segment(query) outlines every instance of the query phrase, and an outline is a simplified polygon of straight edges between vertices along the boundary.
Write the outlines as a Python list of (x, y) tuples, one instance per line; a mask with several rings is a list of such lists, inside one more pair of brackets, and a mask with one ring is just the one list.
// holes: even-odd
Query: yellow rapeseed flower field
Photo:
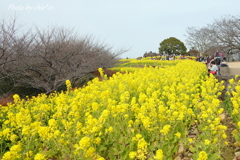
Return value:
[[(188, 156), (193, 159), (219, 159), (222, 150), (226, 143), (227, 135), (226, 133), (227, 127), (222, 124), (219, 117), (224, 111), (220, 104), (221, 102), (218, 98), (224, 88), (223, 83), (219, 83), (213, 75), (207, 76), (206, 65), (190, 60), (180, 60), (178, 61), (164, 61), (154, 62), (154, 67), (147, 65), (144, 67), (128, 69), (123, 68), (122, 73), (118, 72), (107, 80), (100, 81), (96, 78), (89, 82), (85, 87), (73, 90), (70, 89), (71, 85), (71, 81), (66, 81), (66, 84), (69, 89), (65, 92), (58, 93), (56, 92), (49, 95), (42, 94), (36, 97), (32, 97), (26, 100), (21, 100), (18, 95), (14, 95), (15, 104), (10, 104), (6, 107), (1, 107), (0, 127), (0, 144), (1, 142), (0, 158), (4, 160), (17, 159), (25, 160), (36, 159), (57, 159), (90, 160), (119, 159), (123, 160), (132, 159), (148, 159), (171, 160), (180, 154), (179, 148), (182, 144), (189, 153)], [(239, 82), (232, 82), (232, 91), (233, 97), (231, 100), (234, 107), (232, 115), (239, 114), (240, 95)], [(235, 133), (239, 139), (240, 126), (238, 124)], [(103, 70), (99, 69), (104, 79), (108, 79), (103, 74)]]

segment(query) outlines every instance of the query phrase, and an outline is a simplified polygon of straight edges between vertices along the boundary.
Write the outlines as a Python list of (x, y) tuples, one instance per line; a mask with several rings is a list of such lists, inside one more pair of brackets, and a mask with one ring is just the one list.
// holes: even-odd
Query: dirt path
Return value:
[(227, 62), (229, 69), (230, 75), (240, 75), (240, 62)]
[(228, 66), (229, 67), (221, 67), (220, 69), (221, 75), (225, 76), (234, 75), (240, 75), (240, 62), (227, 62)]

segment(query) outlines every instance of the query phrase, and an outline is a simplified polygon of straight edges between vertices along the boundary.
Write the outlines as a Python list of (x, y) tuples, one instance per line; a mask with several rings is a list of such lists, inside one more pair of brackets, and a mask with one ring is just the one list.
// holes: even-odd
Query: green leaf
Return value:
[(122, 155), (122, 159), (126, 160), (127, 158), (128, 160), (129, 155), (129, 151), (125, 150), (124, 151)]
[(217, 157), (220, 157), (218, 153), (213, 153), (215, 154), (210, 155), (208, 160), (215, 160), (220, 159)]
[(106, 150), (108, 148), (103, 145), (99, 145), (98, 147), (98, 151), (101, 152)]
[(153, 151), (154, 149), (155, 151), (155, 144), (153, 142), (149, 147), (149, 149)]

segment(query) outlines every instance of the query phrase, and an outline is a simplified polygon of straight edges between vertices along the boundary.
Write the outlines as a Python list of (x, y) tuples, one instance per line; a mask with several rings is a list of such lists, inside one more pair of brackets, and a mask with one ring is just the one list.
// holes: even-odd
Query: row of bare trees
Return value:
[(225, 54), (228, 59), (233, 58), (232, 56), (237, 55), (240, 53), (240, 15), (238, 16), (232, 16), (228, 15), (223, 17), (219, 19), (214, 20), (213, 23), (207, 25), (201, 28), (193, 27), (191, 27), (187, 28), (185, 37), (186, 36), (187, 37), (186, 44), (192, 48), (198, 51), (202, 54), (208, 55), (212, 56), (215, 51), (219, 50), (227, 54)]
[(7, 22), (6, 20), (2, 20), (0, 24), (0, 81), (13, 84), (12, 87), (4, 90), (0, 88), (0, 94), (8, 92), (15, 87), (19, 86), (23, 86), (38, 89), (45, 93), (49, 93), (57, 90), (60, 86), (64, 85), (66, 80), (68, 79), (74, 82), (99, 68), (105, 68), (112, 67), (118, 58), (118, 56), (127, 51), (123, 49), (113, 52), (111, 47), (108, 44), (102, 43), (90, 36), (85, 36), (81, 38), (73, 29), (68, 29), (60, 27), (53, 27), (46, 29), (39, 29), (38, 27), (34, 27), (26, 31), (27, 30), (17, 24), (16, 18)]

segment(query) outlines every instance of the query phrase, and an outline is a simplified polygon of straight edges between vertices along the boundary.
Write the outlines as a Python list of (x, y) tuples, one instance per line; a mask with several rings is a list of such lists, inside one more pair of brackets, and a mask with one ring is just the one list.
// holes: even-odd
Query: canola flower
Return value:
[(196, 159), (199, 160), (207, 160), (208, 158), (208, 156), (206, 152), (205, 151), (201, 151), (199, 154), (198, 158)]
[(136, 157), (137, 153), (133, 151), (132, 150), (129, 154), (129, 158), (132, 159), (134, 159)]
[(98, 70), (100, 74), (101, 77), (105, 76), (104, 75), (104, 70), (101, 68), (98, 69)]
[(45, 155), (40, 153), (38, 153), (34, 156), (34, 160), (46, 160), (47, 159)]
[[(181, 61), (161, 62), (165, 66), (148, 67), (140, 68), (132, 72), (127, 72), (123, 74), (117, 73), (107, 80), (101, 82), (97, 77), (89, 82), (87, 86), (72, 91), (68, 89), (67, 93), (53, 93), (49, 96), (42, 94), (37, 97), (32, 97), (25, 101), (15, 96), (16, 103), (12, 104), (5, 108), (1, 108), (1, 115), (0, 143), (10, 147), (21, 143), (21, 154), (14, 155), (21, 160), (31, 151), (31, 158), (40, 159), (57, 157), (59, 159), (66, 159), (68, 155), (76, 159), (113, 159), (117, 157), (120, 159), (161, 159), (173, 157), (176, 153), (180, 142), (184, 142), (186, 147), (194, 143), (198, 144), (197, 148), (205, 148), (217, 153), (222, 149), (214, 146), (222, 146), (227, 142), (219, 137), (226, 138), (225, 132), (227, 128), (221, 124), (219, 116), (224, 110), (220, 108), (220, 101), (217, 97), (223, 88), (223, 84), (217, 82), (213, 76), (208, 77), (205, 65), (194, 61), (186, 60)], [(196, 125), (198, 132), (198, 138), (188, 141), (188, 129)], [(8, 147), (3, 147), (0, 153), (0, 157), (7, 156), (12, 154)], [(199, 152), (193, 149), (193, 157), (197, 157)], [(71, 88), (70, 81), (66, 81), (66, 86)], [(171, 151), (164, 146), (172, 147)]]
[(163, 160), (163, 151), (160, 149), (159, 148), (156, 152), (156, 156), (154, 156), (154, 159), (159, 160)]
[(70, 80), (66, 80), (66, 87), (69, 89), (72, 87), (71, 82)]
[(20, 152), (22, 150), (22, 146), (20, 145), (13, 145), (10, 149), (10, 151), (6, 152), (2, 158), (2, 160), (6, 160), (19, 159), (21, 157)]
[[(236, 146), (240, 146), (240, 119), (239, 115), (240, 111), (240, 80), (237, 80), (238, 77), (239, 79), (239, 75), (236, 75), (234, 78), (229, 80), (228, 92), (226, 93), (230, 96), (230, 101), (232, 105), (232, 111), (231, 115), (233, 122), (238, 126), (232, 132), (232, 134), (236, 141), (235, 144)], [(224, 139), (226, 136), (227, 135), (223, 135)]]
[(162, 134), (167, 135), (170, 130), (171, 126), (169, 125), (165, 125), (161, 131), (160, 129), (160, 133), (164, 133)]

